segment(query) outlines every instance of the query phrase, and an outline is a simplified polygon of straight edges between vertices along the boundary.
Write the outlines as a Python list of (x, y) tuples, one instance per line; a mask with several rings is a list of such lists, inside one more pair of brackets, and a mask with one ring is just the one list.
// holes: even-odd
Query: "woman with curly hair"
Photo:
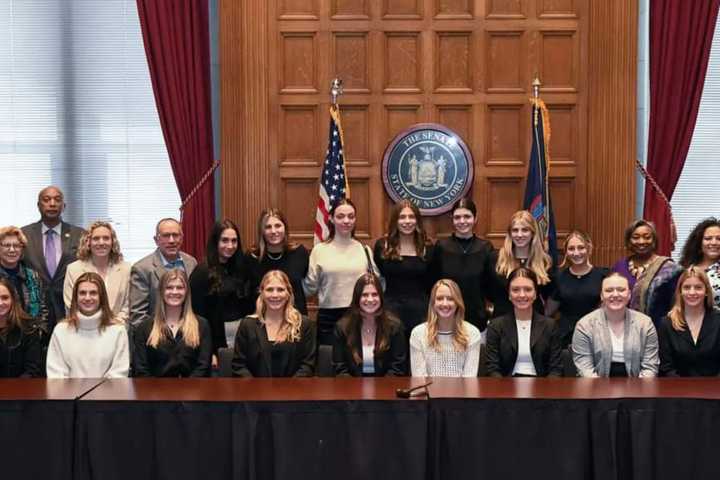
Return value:
[(234, 323), (253, 311), (252, 297), (249, 286), (247, 264), (242, 248), (239, 229), (235, 223), (227, 219), (215, 223), (207, 241), (205, 261), (201, 263), (193, 270), (189, 280), (192, 297), (192, 306), (195, 313), (208, 320), (212, 338), (212, 365), (215, 369), (218, 365), (218, 349), (227, 347), (234, 337)]
[(459, 287), (453, 280), (443, 279), (435, 283), (431, 293), (426, 322), (419, 325), (413, 329), (410, 340), (411, 368), (412, 376), (473, 377), (478, 375), (480, 348), (483, 340), (479, 329), (465, 320), (465, 304)]
[(242, 319), (236, 333), (232, 366), (233, 376), (246, 377), (306, 377), (313, 376), (315, 368), (316, 346), (316, 335), (312, 323), (294, 307), (294, 292), (288, 277), (283, 271), (273, 270), (264, 275), (260, 285), (260, 294), (257, 300), (255, 313)]
[(680, 263), (684, 268), (688, 268), (693, 265), (703, 269), (708, 277), (712, 290), (712, 296), (716, 305), (720, 305), (720, 220), (711, 216), (699, 223), (691, 232), (683, 248)]
[(67, 267), (63, 290), (66, 309), (69, 310), (75, 283), (80, 276), (88, 271), (96, 273), (104, 280), (111, 311), (117, 320), (127, 324), (129, 317), (129, 290), (131, 266), (130, 262), (124, 262), (116, 232), (108, 222), (102, 221), (96, 221), (91, 224), (81, 238), (77, 254), (78, 259)]

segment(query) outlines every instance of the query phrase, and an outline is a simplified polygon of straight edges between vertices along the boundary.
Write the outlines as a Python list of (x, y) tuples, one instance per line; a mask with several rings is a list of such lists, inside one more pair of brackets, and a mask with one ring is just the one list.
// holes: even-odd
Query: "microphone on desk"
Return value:
[(425, 384), (410, 388), (400, 388), (396, 389), (396, 396), (399, 398), (410, 398), (413, 392), (421, 389), (425, 389), (425, 395), (426, 393), (429, 397), (429, 393), (426, 388), (434, 382), (430, 381)]

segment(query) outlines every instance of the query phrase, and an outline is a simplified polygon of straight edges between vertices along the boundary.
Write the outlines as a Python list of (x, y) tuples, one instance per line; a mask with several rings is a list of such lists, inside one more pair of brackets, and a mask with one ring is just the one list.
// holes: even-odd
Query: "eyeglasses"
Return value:
[(22, 244), (18, 243), (1, 243), (0, 246), (1, 247), (6, 250), (13, 250), (11, 249), (17, 250), (21, 250), (25, 247)]

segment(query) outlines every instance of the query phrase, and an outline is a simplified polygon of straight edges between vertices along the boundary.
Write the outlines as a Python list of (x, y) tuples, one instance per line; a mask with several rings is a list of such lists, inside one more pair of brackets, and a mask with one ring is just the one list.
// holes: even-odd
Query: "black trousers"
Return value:
[(335, 325), (348, 309), (347, 307), (343, 308), (335, 308), (331, 309), (321, 308), (318, 310), (317, 321), (317, 345), (332, 345), (333, 343), (334, 331)]

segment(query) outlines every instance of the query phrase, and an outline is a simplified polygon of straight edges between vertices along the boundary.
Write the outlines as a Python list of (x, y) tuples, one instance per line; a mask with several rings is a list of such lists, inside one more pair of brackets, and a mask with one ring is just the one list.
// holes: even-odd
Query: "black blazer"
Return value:
[(64, 281), (67, 265), (75, 261), (78, 247), (82, 235), (85, 231), (81, 228), (61, 221), (61, 240), (62, 252), (61, 257), (53, 277), (50, 278), (45, 261), (43, 245), (42, 220), (22, 227), (23, 232), (29, 241), (24, 253), (24, 259), (39, 273), (47, 292), (47, 300), (49, 311), (49, 334), (57, 323), (66, 316), (63, 294)]
[[(267, 337), (266, 329), (256, 316), (252, 315), (242, 319), (236, 333), (232, 366), (233, 376), (244, 377), (272, 377), (272, 371), (271, 344)], [(289, 353), (286, 357), (286, 364), (283, 369), (283, 377), (309, 377), (314, 375), (316, 352), (316, 334), (314, 326), (307, 317), (302, 316), (301, 337), (299, 341), (288, 343)]]
[[(394, 317), (388, 317), (390, 342), (389, 349), (374, 355), (374, 377), (387, 376), (407, 376), (407, 343), (402, 322)], [(336, 325), (334, 334), (333, 353), (333, 366), (336, 376), (352, 376), (356, 377), (363, 376), (362, 363), (356, 363), (353, 358), (352, 351), (348, 345), (346, 332), (349, 328), (350, 316), (344, 316)], [(360, 328), (359, 324), (356, 339), (361, 339)], [(354, 345), (358, 350), (362, 352), (362, 345)]]
[[(497, 377), (506, 376), (511, 376), (518, 354), (518, 333), (514, 311), (510, 313), (493, 319), (488, 325), (486, 350), (487, 354), (486, 366), (488, 375)], [(533, 311), (530, 336), (530, 345), (531, 355), (535, 368), (538, 377), (553, 376), (562, 376), (563, 368), (562, 364), (560, 339), (555, 328), (555, 324), (553, 320)]]
[(0, 336), (0, 377), (4, 378), (19, 377), (42, 377), (45, 369), (42, 360), (42, 347), (38, 330), (33, 326), (24, 329), (15, 328), (8, 332), (5, 337)]
[(693, 342), (691, 334), (688, 328), (682, 331), (677, 331), (672, 327), (671, 320), (667, 317), (663, 318), (659, 326), (658, 331), (660, 362), (660, 374), (664, 376), (716, 376), (720, 374), (720, 313), (716, 310), (706, 311), (698, 337), (697, 344)]
[(152, 347), (147, 344), (153, 325), (153, 318), (146, 319), (133, 331), (133, 375), (137, 377), (205, 377), (210, 376), (210, 370), (212, 350), (211, 334), (207, 320), (198, 316), (200, 339), (200, 344), (194, 348), (187, 345), (180, 331), (174, 338), (170, 338), (170, 332), (156, 347)]

